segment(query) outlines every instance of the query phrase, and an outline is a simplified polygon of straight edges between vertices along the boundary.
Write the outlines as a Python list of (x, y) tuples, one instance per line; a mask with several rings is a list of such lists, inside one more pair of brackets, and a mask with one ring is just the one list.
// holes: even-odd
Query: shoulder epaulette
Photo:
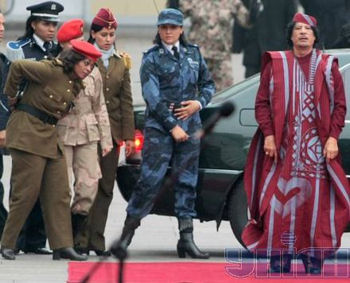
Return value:
[(20, 59), (24, 59), (24, 54), (22, 48), (24, 46), (30, 43), (31, 39), (27, 38), (25, 39), (24, 39), (16, 41), (11, 41), (7, 43), (6, 48), (6, 55), (8, 59), (8, 60), (12, 61)]
[(159, 45), (155, 45), (142, 53), (147, 54), (148, 54), (154, 51), (159, 49)]
[(126, 52), (122, 52), (121, 51), (120, 56), (124, 63), (125, 67), (129, 70), (131, 69), (132, 64), (131, 60), (131, 56), (127, 53)]
[(192, 44), (188, 43), (187, 46), (189, 47), (193, 47), (199, 49), (199, 46), (196, 44)]

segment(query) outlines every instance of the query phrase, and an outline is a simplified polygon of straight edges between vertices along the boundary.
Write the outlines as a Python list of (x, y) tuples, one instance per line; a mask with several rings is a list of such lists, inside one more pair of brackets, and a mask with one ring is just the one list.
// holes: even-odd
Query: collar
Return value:
[(44, 47), (44, 43), (45, 43), (40, 37), (35, 34), (33, 34), (33, 38), (36, 44), (44, 51), (46, 51), (46, 49)]
[(180, 51), (180, 43), (178, 40), (175, 44), (171, 45), (169, 45), (165, 43), (162, 41), (163, 46), (172, 54), (175, 52), (172, 50), (172, 48), (173, 46), (177, 47), (179, 53)]

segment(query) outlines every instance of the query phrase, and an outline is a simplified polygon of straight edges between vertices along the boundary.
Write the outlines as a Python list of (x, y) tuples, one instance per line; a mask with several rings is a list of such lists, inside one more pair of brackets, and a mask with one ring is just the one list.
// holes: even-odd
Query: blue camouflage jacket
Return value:
[(201, 122), (199, 112), (195, 113), (188, 119), (184, 121), (178, 120), (169, 109), (170, 103), (180, 103), (187, 100), (198, 100), (201, 104), (203, 108), (210, 102), (212, 96), (215, 92), (215, 86), (210, 73), (197, 45), (185, 44), (187, 45), (180, 45), (180, 58), (179, 60), (173, 55), (162, 45), (156, 45), (144, 53), (140, 71), (142, 90), (142, 94), (146, 104), (145, 127), (151, 127), (168, 132), (177, 125), (181, 127), (188, 133), (192, 133), (198, 130), (201, 126)]

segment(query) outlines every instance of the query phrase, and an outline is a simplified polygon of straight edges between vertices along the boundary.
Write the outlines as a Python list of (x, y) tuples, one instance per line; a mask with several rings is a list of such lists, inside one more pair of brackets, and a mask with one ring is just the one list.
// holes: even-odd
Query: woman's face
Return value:
[(54, 39), (57, 27), (57, 22), (53, 22), (41, 20), (37, 20), (32, 22), (31, 25), (33, 29), (35, 34), (44, 41), (47, 42), (51, 41)]
[(95, 65), (94, 61), (88, 58), (84, 58), (86, 59), (80, 61), (74, 65), (74, 71), (75, 73), (78, 78), (83, 79), (87, 77), (92, 71)]
[(158, 30), (161, 40), (165, 43), (169, 45), (174, 45), (179, 39), (183, 31), (183, 28), (180, 26), (179, 26), (167, 24), (163, 25), (158, 26)]
[(117, 30), (114, 28), (107, 29), (105, 26), (104, 28), (97, 32), (93, 31), (91, 31), (91, 35), (101, 50), (109, 50), (112, 46), (116, 38), (115, 31)]

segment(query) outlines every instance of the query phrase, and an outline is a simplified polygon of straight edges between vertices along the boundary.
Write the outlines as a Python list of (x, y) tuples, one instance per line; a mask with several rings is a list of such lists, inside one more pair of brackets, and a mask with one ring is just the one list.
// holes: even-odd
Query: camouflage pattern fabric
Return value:
[(170, 135), (153, 128), (145, 128), (145, 135), (144, 148), (142, 155), (141, 175), (138, 181), (137, 188), (133, 193), (129, 201), (127, 209), (127, 214), (137, 217), (142, 218), (150, 212), (164, 180), (164, 177), (171, 159), (173, 170), (178, 170), (175, 175), (179, 175), (174, 185), (175, 199), (174, 212), (178, 218), (192, 217), (196, 216), (195, 206), (197, 177), (198, 173), (199, 143), (199, 139), (193, 136), (185, 142), (176, 143)]
[[(178, 120), (169, 109), (169, 103), (180, 103), (187, 100), (198, 100), (204, 108), (209, 102), (215, 90), (215, 86), (204, 60), (197, 46), (191, 45), (180, 45), (179, 60), (166, 48), (161, 44), (155, 46), (144, 54), (140, 72), (143, 96), (146, 102), (145, 138), (141, 168), (141, 173), (137, 188), (132, 195), (127, 208), (128, 215), (139, 218), (146, 216), (152, 209), (155, 198), (159, 192), (167, 169), (171, 160), (173, 161), (173, 170), (181, 170), (176, 173), (177, 177), (175, 184), (175, 214), (179, 217), (194, 217), (196, 213), (194, 208), (196, 196), (195, 188), (197, 183), (200, 142), (194, 134), (202, 127), (198, 111), (186, 120)], [(178, 143), (175, 142), (170, 132), (177, 124), (191, 136), (187, 141)]]
[(228, 55), (226, 59), (215, 59), (207, 58), (206, 60), (209, 70), (212, 70), (212, 74), (217, 90), (218, 91), (222, 90), (232, 85), (234, 82), (232, 74), (232, 67), (233, 69), (231, 55)]
[(178, 61), (163, 45), (156, 45), (144, 54), (140, 71), (143, 97), (147, 104), (145, 122), (145, 127), (153, 127), (168, 133), (177, 124), (187, 132), (192, 133), (201, 127), (201, 120), (198, 112), (185, 121), (178, 121), (169, 109), (169, 103), (180, 103), (187, 100), (198, 100), (204, 108), (211, 99), (212, 95), (215, 91), (215, 87), (207, 66), (197, 46), (189, 44), (185, 46), (181, 45), (180, 50), (180, 58)]
[[(233, 19), (237, 20), (242, 26), (249, 27), (249, 14), (247, 10), (240, 0), (204, 0), (200, 1), (182, 0), (180, 3), (180, 8), (183, 12), (186, 18), (191, 19), (191, 24), (189, 32), (187, 35), (190, 42), (194, 42), (200, 46), (201, 52), (206, 61), (209, 59), (216, 60), (220, 63), (225, 62), (228, 66), (231, 62), (232, 31), (233, 25)], [(215, 80), (217, 90), (221, 90), (231, 85), (233, 81), (232, 68), (222, 67), (212, 64), (210, 71), (216, 78), (225, 77), (221, 80)], [(231, 83), (225, 85), (223, 82)]]
[(97, 142), (93, 142), (87, 144), (75, 146), (65, 146), (65, 154), (67, 165), (70, 186), (74, 183), (74, 195), (71, 207), (72, 213), (75, 214), (88, 215), (88, 214), (97, 194), (99, 180), (102, 176), (98, 160)]

